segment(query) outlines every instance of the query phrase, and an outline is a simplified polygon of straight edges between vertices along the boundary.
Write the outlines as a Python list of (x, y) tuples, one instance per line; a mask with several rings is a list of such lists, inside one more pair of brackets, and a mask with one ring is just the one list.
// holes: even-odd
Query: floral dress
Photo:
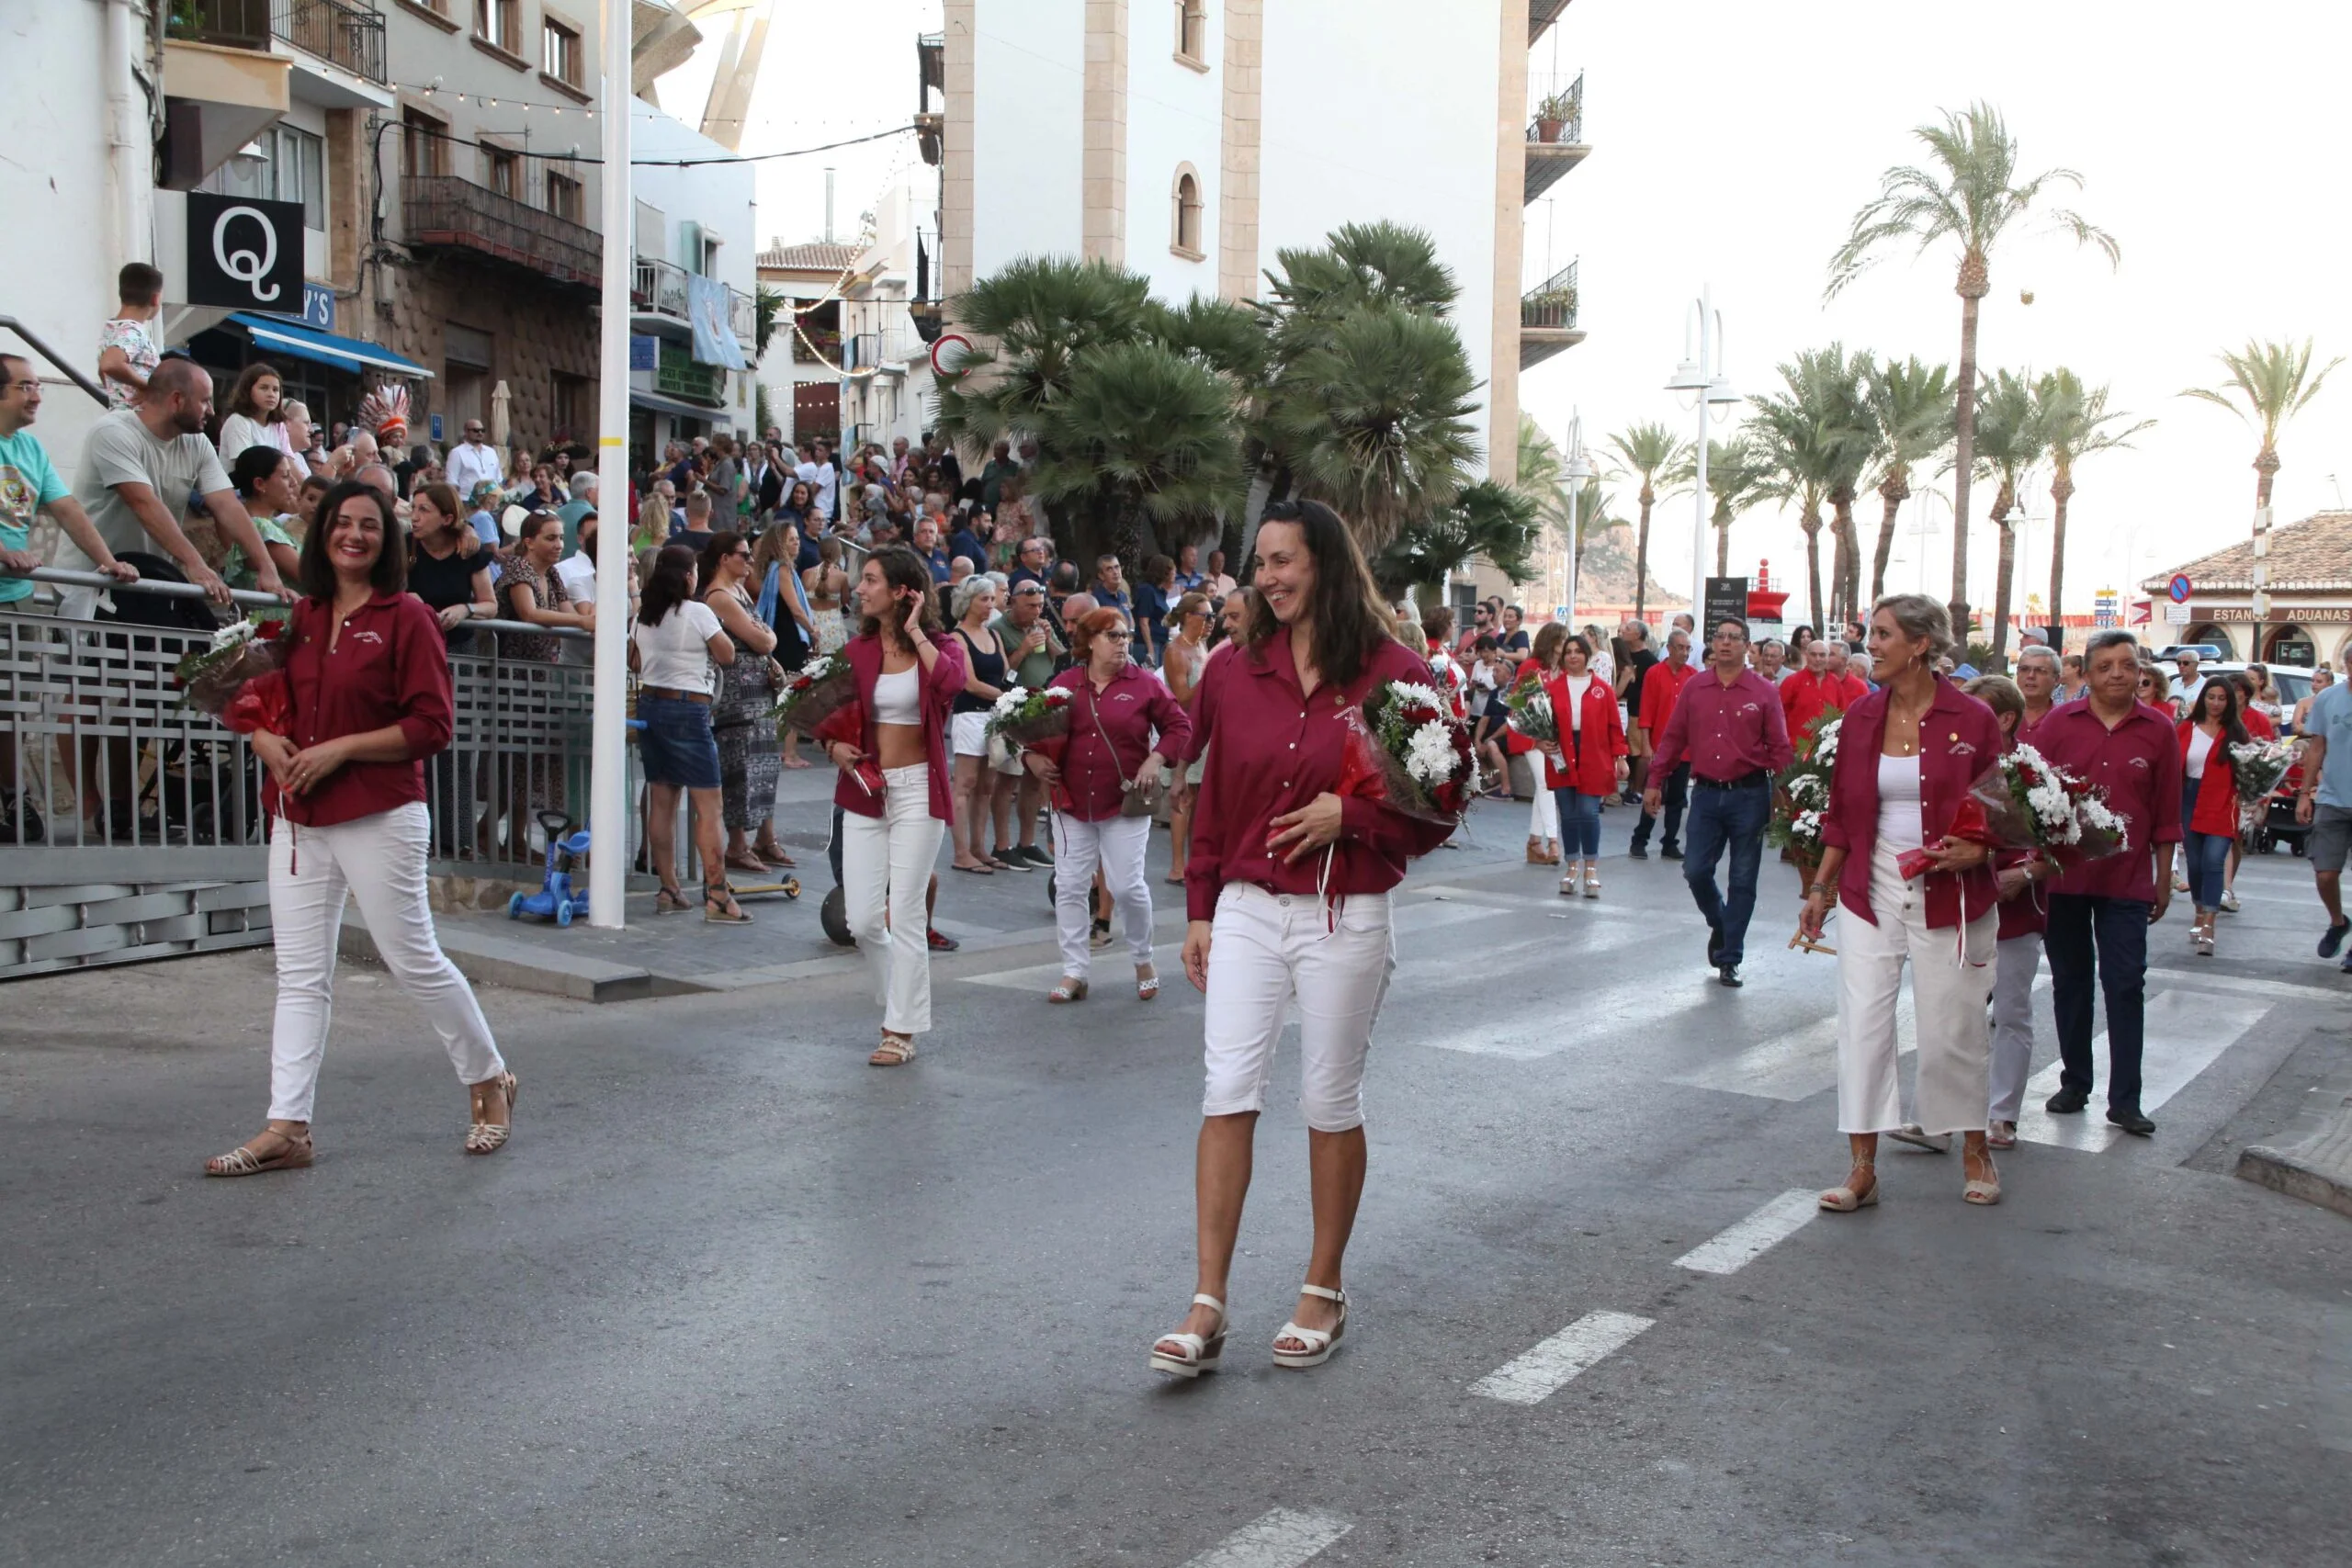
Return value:
[[(711, 725), (719, 753), (724, 825), (730, 830), (751, 831), (764, 827), (772, 816), (782, 766), (779, 739), (767, 716), (775, 705), (776, 693), (771, 656), (755, 651), (730, 629), (727, 633), (737, 652), (734, 662), (718, 670), (718, 689), (711, 706)], [(757, 620), (752, 604), (745, 600), (742, 607)]]

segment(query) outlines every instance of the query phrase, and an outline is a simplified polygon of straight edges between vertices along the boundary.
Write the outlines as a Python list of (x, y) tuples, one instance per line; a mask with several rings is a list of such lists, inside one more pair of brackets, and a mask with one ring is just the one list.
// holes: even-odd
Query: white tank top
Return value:
[(1922, 848), (1923, 841), (1920, 759), (1917, 756), (1894, 757), (1882, 754), (1878, 759), (1877, 783), (1879, 802), (1878, 836), (1882, 842), (1897, 851)]
[(2207, 762), (2216, 745), (2216, 739), (2203, 728), (2201, 725), (2195, 725), (2190, 728), (2188, 748), (2185, 761), (2184, 773), (2187, 777), (2201, 781), (2206, 770)]
[(894, 674), (877, 674), (874, 690), (874, 717), (877, 724), (917, 726), (921, 723), (920, 698), (920, 668), (919, 664)]

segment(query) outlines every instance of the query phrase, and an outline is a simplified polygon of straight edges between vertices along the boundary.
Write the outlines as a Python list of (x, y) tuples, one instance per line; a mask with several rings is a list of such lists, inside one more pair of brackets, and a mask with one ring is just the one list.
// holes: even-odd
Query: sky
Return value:
[[(2068, 608), (2085, 614), (2093, 590), (2146, 577), (2248, 536), (2258, 439), (2227, 412), (2177, 394), (2221, 379), (2215, 352), (2254, 337), (2316, 340), (2319, 363), (2352, 349), (2352, 305), (2344, 271), (2352, 236), (2342, 186), (2323, 174), (2342, 143), (2340, 72), (2352, 52), (2352, 6), (2251, 0), (2232, 6), (1992, 0), (1960, 8), (1909, 0), (1576, 0), (1531, 58), (1532, 73), (1585, 71), (1585, 136), (1594, 152), (1527, 212), (1526, 280), (1580, 255), (1580, 316), (1589, 340), (1522, 376), (1521, 404), (1556, 438), (1577, 412), (1588, 441), (1650, 418), (1695, 433), (1697, 419), (1661, 389), (1680, 357), (1690, 303), (1708, 284), (1725, 325), (1728, 375), (1741, 391), (1769, 390), (1796, 351), (1828, 344), (1957, 362), (1956, 252), (1897, 250), (1835, 302), (1822, 303), (1827, 260), (1887, 167), (1924, 154), (1909, 130), (1980, 96), (2002, 110), (2019, 146), (2022, 172), (2071, 166), (2086, 184), (2060, 197), (2120, 242), (2120, 268), (2028, 222), (2024, 240), (1996, 254), (1980, 330), (1980, 366), (2042, 371), (2062, 365), (2112, 390), (2109, 407), (2159, 422), (2130, 449), (2079, 464), (2066, 563)], [(2273, 516), (2280, 524), (2342, 504), (2335, 476), (2352, 488), (2352, 366), (2346, 366), (2282, 435)], [(1767, 559), (1777, 582), (1803, 579), (1803, 533), (1768, 511), (1748, 513), (1732, 533), (1735, 573)], [(1919, 542), (1899, 535), (1889, 587), (1949, 592), (1951, 541), (1947, 501), (1922, 564)], [(1690, 580), (1690, 499), (1660, 506), (1670, 525), (1653, 527), (1657, 575), (1673, 585)], [(1990, 606), (1997, 537), (1982, 482), (1973, 495), (1971, 599)], [(2020, 594), (2046, 590), (2050, 527), (2046, 469), (2038, 477)], [(1867, 550), (1881, 511), (1872, 494), (1856, 508)]]
[[(1981, 0), (1961, 8), (1912, 0), (1576, 0), (1530, 56), (1531, 82), (1585, 72), (1587, 160), (1526, 210), (1525, 276), (1530, 285), (1577, 257), (1586, 342), (1524, 374), (1521, 402), (1556, 438), (1579, 413), (1589, 446), (1640, 419), (1697, 426), (1663, 385), (1681, 355), (1691, 300), (1712, 284), (1735, 386), (1762, 391), (1797, 351), (1827, 344), (1948, 363), (1958, 355), (1954, 254), (1893, 250), (1869, 277), (1825, 305), (1826, 262), (1888, 166), (1923, 154), (1910, 130), (1980, 96), (2003, 110), (2028, 173), (2071, 166), (2086, 185), (2057, 195), (2119, 239), (2120, 268), (2029, 221), (1995, 258), (1978, 346), (1984, 369), (2070, 367), (2133, 417), (2158, 420), (2135, 448), (2088, 458), (2077, 470), (2066, 570), (2070, 607), (2245, 536), (2251, 524), (2256, 437), (2228, 412), (2177, 395), (2221, 378), (2214, 354), (2255, 337), (2316, 340), (2320, 363), (2352, 349), (2352, 215), (2329, 168), (2344, 138), (2337, 76), (2352, 51), (2352, 7), (2316, 0), (2245, 0), (2226, 8), (2162, 0)], [(916, 107), (914, 35), (941, 26), (940, 0), (862, 0), (853, 6), (778, 3), (743, 152), (787, 151), (902, 125)], [(862, 212), (892, 183), (933, 177), (902, 138), (761, 165), (761, 243), (817, 238), (824, 228), (824, 168), (835, 169), (834, 234), (854, 239)], [(2284, 433), (2273, 513), (2280, 524), (2339, 503), (2352, 483), (2352, 365)], [(1734, 528), (1732, 570), (1803, 580), (1803, 537), (1793, 520), (1763, 509)], [(1890, 585), (1948, 592), (1951, 538), (1948, 502), (1931, 502), (1933, 536), (1899, 536)], [(1690, 578), (1689, 497), (1657, 509), (1654, 570), (1669, 584)], [(2046, 588), (2050, 527), (2045, 469), (2019, 539), (2020, 598)], [(659, 85), (664, 107), (691, 123), (700, 116), (713, 48)], [(1971, 598), (1990, 605), (1996, 544), (1980, 482), (1972, 533)], [(1874, 494), (1857, 504), (1867, 549), (1879, 518)], [(1410, 101), (1413, 62), (1397, 61), (1397, 101)]]

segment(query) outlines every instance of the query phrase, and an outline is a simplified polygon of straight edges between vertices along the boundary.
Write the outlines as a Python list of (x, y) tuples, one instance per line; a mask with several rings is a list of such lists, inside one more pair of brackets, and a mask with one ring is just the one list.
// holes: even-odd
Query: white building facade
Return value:
[[(634, 236), (630, 450), (639, 466), (659, 455), (667, 442), (725, 432), (748, 436), (753, 434), (757, 369), (755, 197), (752, 164), (732, 162), (729, 150), (657, 108), (632, 101)], [(697, 335), (693, 306), (697, 293), (723, 305), (727, 343), (713, 344), (709, 320)], [(662, 166), (659, 160), (677, 160), (691, 166)]]

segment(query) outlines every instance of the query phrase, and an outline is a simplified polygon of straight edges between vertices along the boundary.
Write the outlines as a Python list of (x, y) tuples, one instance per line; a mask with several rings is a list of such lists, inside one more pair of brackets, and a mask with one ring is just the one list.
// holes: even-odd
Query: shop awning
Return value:
[(433, 378), (433, 373), (422, 366), (372, 344), (321, 332), (262, 313), (236, 312), (228, 317), (227, 322), (245, 329), (257, 347), (273, 354), (282, 354), (350, 371), (376, 368), (424, 378)]
[(635, 408), (732, 426), (735, 411), (723, 407), (713, 407), (647, 390), (631, 389), (630, 403)]

